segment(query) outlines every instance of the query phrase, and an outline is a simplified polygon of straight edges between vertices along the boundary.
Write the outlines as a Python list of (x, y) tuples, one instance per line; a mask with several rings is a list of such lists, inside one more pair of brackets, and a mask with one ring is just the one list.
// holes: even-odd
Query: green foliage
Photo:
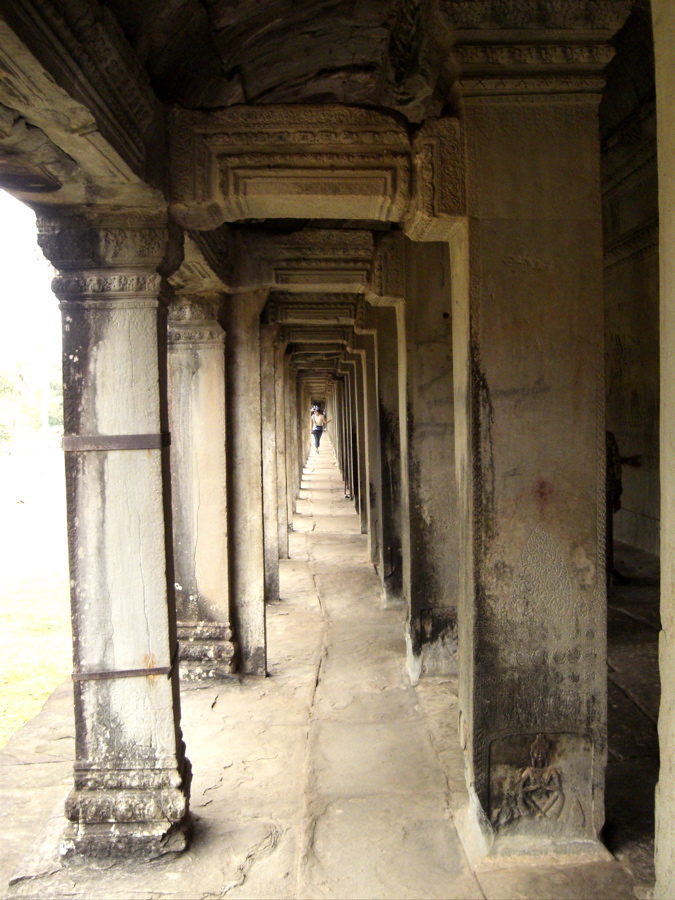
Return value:
[(63, 409), (62, 386), (60, 365), (54, 365), (48, 376), (39, 370), (28, 371), (20, 364), (12, 371), (8, 370), (0, 371), (0, 446), (10, 446), (18, 434), (43, 432), (46, 428), (63, 429)]

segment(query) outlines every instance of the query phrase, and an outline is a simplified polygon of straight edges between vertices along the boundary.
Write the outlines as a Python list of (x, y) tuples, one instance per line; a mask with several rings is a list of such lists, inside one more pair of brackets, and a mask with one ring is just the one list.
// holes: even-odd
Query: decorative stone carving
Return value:
[(588, 790), (592, 757), (590, 740), (587, 736), (567, 733), (549, 734), (540, 733), (508, 736), (493, 741), (490, 747), (490, 823), (500, 835), (538, 834), (547, 835), (566, 833), (570, 836), (588, 836), (589, 819), (585, 807), (590, 806), (591, 798), (585, 795)]
[(629, 13), (633, 0), (546, 0), (545, 4), (536, 0), (450, 0), (440, 0), (442, 14), (450, 27), (457, 30), (466, 29), (488, 30), (493, 29), (573, 29), (602, 30), (610, 36), (619, 28)]
[[(119, 279), (132, 278), (155, 277), (155, 273), (168, 274), (175, 266), (182, 249), (176, 245), (181, 239), (167, 226), (165, 217), (161, 220), (155, 217), (136, 217), (132, 223), (126, 215), (103, 214), (87, 218), (82, 215), (55, 214), (38, 215), (38, 243), (49, 260), (62, 272), (77, 270), (72, 286), (73, 291), (134, 290), (130, 283)], [(108, 274), (99, 272), (101, 268), (115, 269)], [(97, 270), (86, 275), (85, 281), (80, 280), (86, 270)]]
[(179, 293), (188, 294), (222, 292), (226, 291), (228, 286), (214, 271), (205, 258), (200, 247), (189, 235), (185, 235), (184, 244), (184, 257), (179, 269), (168, 279), (172, 287)]
[(286, 235), (277, 236), (261, 234), (247, 240), (246, 247), (253, 263), (251, 275), (243, 274), (243, 278), (256, 278), (260, 283), (288, 291), (313, 293), (320, 292), (351, 293), (364, 291), (373, 255), (373, 238), (371, 232), (363, 230), (333, 230), (308, 228)]
[(306, 344), (327, 343), (331, 344), (342, 343), (347, 344), (351, 337), (351, 330), (346, 328), (328, 328), (308, 327), (304, 328), (296, 327), (284, 327), (281, 332), (281, 340), (291, 343), (301, 343)]
[(453, 227), (457, 217), (465, 215), (466, 199), (465, 178), (465, 149), (460, 118), (443, 118), (427, 121), (415, 136), (413, 143), (413, 189), (411, 202), (405, 223), (406, 234), (412, 239), (417, 241), (446, 239)]
[(460, 3), (441, 0), (442, 12), (455, 37), (453, 56), (461, 68), (460, 83), (463, 97), (581, 93), (600, 94), (604, 84), (603, 70), (614, 54), (609, 41), (627, 18), (631, 7), (631, 0), (553, 0), (544, 4), (533, 0), (466, 0)]
[(277, 323), (290, 325), (305, 324), (318, 324), (335, 325), (354, 324), (358, 295), (324, 294), (295, 294), (276, 292), (270, 295), (266, 309), (267, 324)]
[(405, 257), (403, 244), (404, 236), (400, 233), (379, 236), (376, 244), (366, 297), (369, 302), (374, 305), (380, 304), (383, 300), (394, 301), (405, 299)]
[(221, 304), (220, 295), (207, 293), (188, 296), (178, 295), (177, 299), (169, 307), (168, 341), (171, 345), (179, 342), (192, 343), (209, 343), (214, 342), (223, 345), (225, 337), (223, 330), (217, 320)]
[(259, 105), (203, 113), (174, 109), (171, 118), (171, 156), (173, 211), (177, 220), (187, 228), (208, 229), (225, 222), (255, 218), (304, 217), (400, 221), (407, 205), (410, 177), (410, 146), (406, 129), (391, 116), (371, 110), (329, 106), (300, 107)]
[(147, 74), (134, 54), (113, 14), (103, 5), (91, 4), (78, 9), (77, 16), (70, 17), (63, 7), (52, 0), (23, 0), (10, 5), (4, 13), (9, 24), (69, 95), (82, 103), (93, 117), (100, 132), (137, 174), (144, 174), (147, 132), (153, 122), (160, 123), (160, 106), (151, 88)]

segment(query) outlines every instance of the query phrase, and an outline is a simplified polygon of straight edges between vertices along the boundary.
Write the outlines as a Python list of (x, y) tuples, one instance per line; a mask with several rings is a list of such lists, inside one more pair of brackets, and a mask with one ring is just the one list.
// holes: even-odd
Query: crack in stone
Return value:
[(205, 897), (223, 897), (232, 890), (243, 885), (256, 862), (267, 857), (273, 853), (277, 846), (286, 829), (282, 828), (278, 826), (274, 826), (265, 836), (262, 840), (251, 848), (247, 853), (243, 861), (238, 868), (239, 873), (236, 880), (225, 883), (222, 888), (220, 894), (216, 895), (210, 894)]

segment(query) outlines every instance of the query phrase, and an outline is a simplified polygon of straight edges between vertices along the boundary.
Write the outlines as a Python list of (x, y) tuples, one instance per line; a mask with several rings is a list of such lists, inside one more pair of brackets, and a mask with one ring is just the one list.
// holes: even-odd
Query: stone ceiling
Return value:
[(421, 121), (428, 113), (439, 113), (450, 98), (453, 76), (448, 66), (449, 34), (440, 16), (437, 0), (247, 0), (115, 0), (106, 0), (150, 77), (159, 99), (191, 108), (211, 108), (243, 103), (344, 103), (399, 108), (411, 121)]

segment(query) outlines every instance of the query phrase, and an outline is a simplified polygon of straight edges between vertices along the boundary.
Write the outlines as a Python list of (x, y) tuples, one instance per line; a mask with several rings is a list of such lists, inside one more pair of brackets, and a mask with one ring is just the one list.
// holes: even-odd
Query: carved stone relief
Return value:
[(510, 735), (493, 740), (489, 746), (490, 786), (489, 818), (494, 829), (500, 833), (518, 835), (522, 834), (542, 836), (564, 834), (581, 836), (587, 834), (591, 823), (591, 799), (589, 793), (592, 782), (592, 743), (587, 735), (567, 733), (531, 734)]

